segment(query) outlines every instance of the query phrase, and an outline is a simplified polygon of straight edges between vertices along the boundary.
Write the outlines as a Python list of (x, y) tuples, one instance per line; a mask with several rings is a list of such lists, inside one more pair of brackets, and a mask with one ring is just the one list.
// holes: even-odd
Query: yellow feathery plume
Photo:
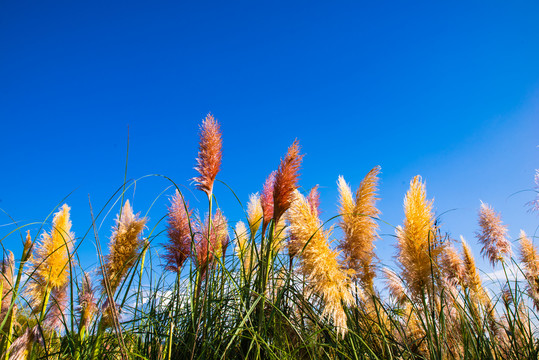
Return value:
[(420, 296), (422, 289), (431, 281), (432, 269), (436, 270), (437, 266), (432, 266), (431, 260), (435, 261), (441, 249), (436, 247), (433, 210), (433, 200), (427, 200), (426, 195), (426, 187), (419, 175), (414, 177), (410, 184), (410, 188), (407, 193), (404, 200), (404, 206), (405, 218), (403, 227), (398, 226), (396, 232), (398, 239), (398, 252), (397, 259), (400, 264), (402, 272), (402, 277), (413, 295)]
[(251, 194), (249, 200), (247, 209), (248, 221), (249, 229), (250, 227), (251, 237), (255, 236), (262, 222), (263, 212), (261, 204), (260, 197), (258, 193), (254, 194)]
[(347, 272), (343, 271), (338, 262), (339, 253), (329, 247), (328, 240), (331, 230), (323, 231), (316, 209), (309, 204), (305, 197), (295, 190), (293, 194), (293, 200), (288, 211), (289, 229), (290, 235), (298, 244), (302, 271), (307, 277), (309, 285), (315, 293), (321, 295), (325, 302), (323, 315), (332, 318), (335, 325), (342, 335), (347, 331), (346, 317), (342, 304), (349, 305), (353, 302), (353, 297), (350, 292), (350, 278)]
[(246, 274), (250, 266), (250, 251), (249, 247), (247, 229), (245, 225), (242, 221), (238, 221), (235, 226), (236, 244), (235, 250), (236, 254), (240, 260), (244, 271)]
[(53, 217), (52, 228), (50, 234), (45, 232), (42, 236), (39, 245), (35, 247), (32, 256), (29, 262), (31, 266), (30, 281), (27, 290), (30, 300), (31, 305), (34, 307), (34, 311), (40, 311), (41, 305), (49, 292), (53, 289), (63, 288), (67, 283), (69, 275), (69, 269), (70, 253), (74, 243), (74, 234), (71, 232), (70, 207), (65, 203)]
[(82, 285), (78, 294), (78, 306), (76, 310), (79, 317), (79, 325), (80, 329), (84, 329), (88, 327), (93, 317), (97, 310), (97, 306), (91, 279), (88, 273), (84, 272), (83, 274)]
[(376, 257), (374, 253), (374, 247), (373, 243), (378, 236), (377, 232), (378, 226), (374, 218), (379, 216), (380, 212), (375, 205), (378, 199), (376, 194), (380, 167), (378, 166), (369, 171), (369, 172), (362, 181), (357, 191), (355, 201), (352, 197), (350, 187), (347, 185), (342, 176), (339, 177), (338, 184), (340, 199), (340, 207), (339, 211), (341, 218), (339, 225), (343, 229), (344, 235), (344, 239), (340, 243), (339, 248), (343, 250), (347, 264), (347, 268), (355, 271), (355, 277), (359, 279), (365, 289), (372, 292), (373, 288), (373, 279), (375, 275), (375, 271), (373, 261)]
[(481, 231), (476, 233), (476, 237), (483, 246), (481, 250), (481, 254), (487, 257), (492, 265), (495, 266), (496, 262), (503, 260), (505, 255), (511, 255), (511, 245), (507, 238), (507, 234), (508, 230), (506, 226), (502, 224), (500, 214), (495, 212), (488, 204), (481, 202), (481, 205), (479, 213), (479, 223)]
[(474, 257), (471, 251), (470, 247), (461, 235), (462, 248), (463, 252), (462, 255), (464, 270), (463, 282), (463, 286), (469, 290), (472, 296), (474, 296), (478, 302), (485, 304), (488, 302), (488, 297), (485, 291), (482, 286), (482, 282), (476, 267)]
[(523, 230), (521, 230), (519, 235), (521, 248), (520, 255), (520, 260), (526, 277), (528, 281), (527, 291), (529, 295), (532, 299), (536, 308), (539, 310), (539, 254), (536, 248)]
[(142, 246), (140, 235), (144, 228), (147, 221), (147, 218), (139, 218), (139, 214), (134, 214), (128, 199), (115, 220), (116, 224), (113, 228), (113, 232), (109, 244), (109, 254), (105, 259), (105, 266), (108, 282), (109, 280), (112, 293), (114, 293), (117, 288), (128, 271), (134, 264), (138, 255), (139, 251)]

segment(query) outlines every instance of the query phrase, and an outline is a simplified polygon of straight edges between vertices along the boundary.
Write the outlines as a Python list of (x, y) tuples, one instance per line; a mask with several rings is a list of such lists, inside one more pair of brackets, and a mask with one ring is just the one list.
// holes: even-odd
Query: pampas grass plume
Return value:
[(488, 204), (481, 202), (481, 206), (479, 212), (479, 221), (480, 231), (476, 233), (476, 237), (483, 246), (481, 250), (481, 254), (486, 257), (493, 266), (499, 261), (503, 260), (504, 256), (508, 256), (511, 255), (511, 245), (507, 238), (508, 228), (502, 223), (500, 214), (495, 212)]
[(260, 197), (257, 192), (256, 194), (250, 194), (247, 210), (248, 224), (250, 229), (251, 237), (255, 236), (262, 222), (263, 218), (263, 211)]
[(537, 310), (539, 310), (539, 254), (537, 249), (523, 230), (520, 230), (520, 259), (524, 273), (528, 281), (528, 285), (527, 287), (528, 293), (532, 299)]
[(400, 264), (402, 272), (402, 277), (412, 293), (419, 296), (423, 287), (428, 283), (431, 275), (431, 258), (434, 259), (436, 255), (432, 246), (434, 239), (434, 229), (433, 200), (427, 200), (426, 193), (426, 187), (418, 174), (411, 182), (410, 187), (404, 199), (404, 206), (405, 218), (403, 226), (398, 226), (396, 232), (398, 239), (398, 252), (397, 259)]
[(163, 256), (166, 262), (165, 269), (179, 273), (183, 264), (190, 255), (191, 251), (192, 236), (191, 231), (191, 221), (192, 213), (188, 207), (188, 203), (184, 201), (183, 197), (177, 189), (175, 194), (172, 198), (170, 207), (168, 208), (167, 231), (169, 242), (164, 244), (165, 252)]
[(293, 192), (293, 201), (288, 211), (289, 229), (291, 236), (298, 242), (298, 246), (303, 250), (299, 253), (301, 260), (301, 270), (307, 276), (309, 285), (317, 294), (321, 295), (325, 303), (322, 315), (332, 318), (339, 333), (343, 334), (347, 331), (346, 316), (342, 305), (350, 305), (354, 299), (349, 290), (350, 281), (349, 274), (342, 270), (338, 262), (339, 253), (331, 249), (328, 242), (330, 231), (323, 230), (317, 213), (303, 196), (297, 190)]
[(344, 233), (344, 239), (341, 240), (339, 247), (343, 250), (348, 268), (354, 271), (355, 277), (359, 279), (366, 289), (373, 291), (373, 279), (375, 275), (373, 261), (376, 257), (374, 253), (374, 240), (379, 237), (377, 233), (378, 225), (374, 219), (381, 213), (376, 207), (376, 203), (378, 199), (376, 194), (380, 167), (376, 166), (368, 173), (362, 181), (356, 193), (355, 201), (352, 197), (350, 188), (341, 175), (338, 180), (338, 186), (340, 198), (340, 204), (339, 213), (341, 217), (339, 224)]
[(142, 245), (140, 235), (144, 228), (147, 221), (147, 218), (139, 218), (139, 214), (134, 214), (128, 199), (126, 202), (115, 220), (116, 224), (113, 228), (113, 233), (110, 239), (109, 246), (109, 255), (106, 256), (105, 263), (106, 273), (110, 283), (112, 294), (114, 292), (130, 268), (134, 265), (140, 249)]
[(199, 172), (200, 176), (193, 178), (197, 188), (205, 192), (210, 198), (213, 191), (213, 185), (218, 172), (219, 172), (222, 160), (222, 138), (219, 124), (210, 113), (209, 113), (203, 121), (200, 127), (200, 134), (199, 151), (197, 159), (196, 158), (197, 164), (195, 170)]
[(299, 170), (303, 156), (299, 154), (300, 148), (298, 140), (295, 140), (289, 148), (285, 157), (281, 162), (275, 175), (275, 180), (273, 188), (273, 197), (274, 209), (273, 218), (277, 223), (281, 217), (290, 206), (293, 197), (293, 193), (296, 188), (299, 175)]

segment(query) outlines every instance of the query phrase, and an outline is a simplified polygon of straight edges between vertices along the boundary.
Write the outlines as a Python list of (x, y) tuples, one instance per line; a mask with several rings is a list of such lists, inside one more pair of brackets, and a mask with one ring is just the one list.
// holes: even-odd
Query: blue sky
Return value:
[[(222, 124), (225, 157), (219, 179), (227, 183), (245, 203), (249, 194), (260, 190), (266, 176), (275, 168), (293, 140), (298, 138), (305, 154), (300, 185), (307, 189), (319, 183), (324, 218), (336, 215), (336, 179), (341, 174), (355, 189), (365, 174), (375, 165), (381, 165), (380, 204), (383, 220), (396, 227), (403, 220), (402, 201), (411, 177), (421, 173), (446, 230), (456, 238), (461, 234), (468, 239), (479, 259), (479, 249), (472, 234), (477, 230), (477, 212), (481, 199), (500, 211), (514, 241), (521, 227), (532, 235), (537, 229), (538, 215), (527, 213), (524, 204), (535, 197), (533, 192), (513, 193), (532, 188), (534, 169), (539, 167), (539, 4), (535, 2), (405, 3), (344, 1), (338, 2), (130, 2), (6, 1), (0, 3), (0, 164), (0, 208), (22, 224), (43, 220), (65, 196), (73, 191), (67, 201), (72, 208), (73, 230), (80, 237), (90, 228), (88, 193), (95, 209), (100, 209), (123, 182), (129, 126), (128, 178), (137, 179), (149, 174), (164, 174), (187, 187), (194, 176), (198, 124), (210, 110)], [(149, 208), (170, 183), (159, 177), (150, 177), (137, 181), (136, 190), (129, 193), (137, 211), (148, 212), (151, 228), (165, 215), (168, 190)], [(241, 209), (226, 186), (216, 186), (216, 196), (232, 224), (241, 218)], [(376, 245), (382, 262), (390, 264), (394, 251), (393, 227), (382, 224), (382, 240)], [(20, 251), (20, 236), (9, 233), (15, 229), (9, 217), (2, 214), (0, 232), (5, 247)], [(84, 267), (96, 263), (93, 238), (89, 235), (80, 247)], [(100, 236), (103, 243), (109, 235), (118, 204), (101, 224)], [(190, 202), (205, 211), (204, 196), (191, 187)], [(39, 226), (29, 226), (35, 235)]]

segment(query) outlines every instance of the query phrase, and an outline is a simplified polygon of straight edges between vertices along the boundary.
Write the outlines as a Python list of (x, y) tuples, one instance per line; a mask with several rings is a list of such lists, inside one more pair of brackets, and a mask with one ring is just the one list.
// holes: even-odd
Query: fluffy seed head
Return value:
[(276, 222), (278, 222), (280, 218), (290, 206), (293, 197), (293, 193), (296, 188), (299, 175), (299, 170), (303, 156), (299, 154), (300, 148), (299, 143), (296, 139), (289, 148), (285, 157), (281, 162), (275, 176), (275, 181), (273, 189), (274, 209), (273, 217)]
[(364, 287), (370, 291), (373, 289), (373, 279), (375, 275), (373, 261), (376, 257), (374, 253), (374, 242), (378, 237), (377, 231), (379, 227), (374, 218), (379, 216), (380, 212), (376, 207), (376, 202), (379, 200), (376, 195), (380, 166), (371, 169), (362, 181), (357, 191), (355, 201), (352, 197), (350, 188), (342, 176), (339, 177), (338, 186), (340, 197), (340, 206), (339, 213), (341, 216), (339, 224), (344, 233), (344, 239), (340, 240), (339, 248), (343, 250), (345, 256), (347, 268), (354, 272), (354, 276), (360, 280)]
[(311, 207), (312, 211), (319, 215), (320, 215), (320, 195), (318, 189), (318, 185), (315, 185), (310, 191), (307, 197), (308, 202)]
[(3, 260), (0, 264), (0, 271), (1, 269), (0, 278), (1, 290), (0, 313), (0, 324), (2, 323), (9, 308), (11, 304), (12, 298), (13, 273), (15, 264), (13, 252), (9, 251), (4, 256)]
[(65, 203), (53, 217), (52, 228), (50, 234), (46, 232), (42, 234), (40, 243), (34, 247), (32, 256), (29, 261), (30, 265), (30, 280), (26, 290), (35, 311), (39, 311), (41, 305), (46, 293), (55, 288), (62, 288), (67, 284), (69, 276), (69, 269), (70, 253), (74, 243), (74, 234), (71, 232), (70, 209)]
[(256, 194), (251, 194), (249, 200), (247, 210), (249, 229), (250, 227), (251, 236), (255, 236), (262, 222), (263, 216), (263, 211), (260, 197), (257, 192)]
[(398, 239), (398, 252), (397, 259), (400, 265), (402, 272), (402, 277), (413, 295), (419, 296), (423, 287), (430, 282), (432, 269), (431, 262), (435, 260), (440, 249), (434, 247), (435, 241), (435, 235), (433, 209), (433, 200), (427, 200), (426, 191), (426, 187), (418, 174), (411, 182), (410, 187), (404, 199), (404, 206), (405, 218), (403, 226), (398, 226), (396, 232)]
[(235, 232), (236, 240), (235, 252), (239, 259), (241, 263), (245, 274), (246, 274), (251, 265), (251, 252), (249, 246), (247, 229), (245, 225), (242, 221), (238, 221), (236, 224), (234, 232)]
[(204, 271), (209, 264), (216, 258), (224, 256), (229, 241), (227, 220), (219, 208), (217, 210), (211, 222), (211, 230), (209, 230), (209, 215), (202, 226), (199, 226), (199, 231), (197, 231), (196, 258), (198, 267)]
[(193, 178), (197, 188), (205, 192), (210, 197), (213, 190), (213, 185), (218, 172), (219, 172), (222, 160), (222, 138), (219, 124), (210, 113), (209, 113), (203, 121), (200, 127), (200, 134), (199, 151), (197, 159), (196, 158), (197, 164), (195, 170), (199, 172), (200, 176)]
[(536, 248), (523, 230), (520, 230), (520, 260), (526, 277), (528, 281), (527, 291), (534, 303), (535, 307), (539, 310), (539, 254)]
[(65, 320), (64, 315), (67, 305), (67, 282), (63, 287), (59, 288), (53, 288), (52, 290), (47, 313), (44, 320), (43, 324), (45, 328), (54, 331), (60, 332), (64, 327)]
[(444, 272), (445, 277), (447, 282), (452, 286), (462, 283), (464, 275), (464, 269), (463, 262), (456, 249), (452, 246), (449, 246), (444, 249), (442, 256), (442, 261)]
[(136, 260), (143, 243), (140, 237), (147, 221), (147, 218), (139, 218), (139, 214), (134, 214), (128, 199), (125, 204), (115, 220), (116, 224), (113, 228), (113, 232), (109, 244), (109, 255), (106, 256), (105, 263), (106, 273), (113, 293), (129, 270), (134, 264)]
[(262, 193), (260, 197), (261, 207), (263, 212), (263, 216), (264, 226), (266, 226), (273, 217), (274, 211), (274, 200), (273, 196), (275, 179), (276, 173), (277, 172), (273, 171), (266, 180), (264, 184)]
[(167, 231), (169, 242), (164, 245), (165, 251), (164, 258), (166, 262), (165, 269), (179, 273), (185, 260), (190, 256), (192, 239), (191, 228), (191, 221), (192, 213), (188, 207), (188, 203), (184, 201), (183, 197), (177, 189), (175, 194), (172, 198), (170, 207), (168, 208)]
[(386, 284), (389, 291), (389, 294), (397, 300), (397, 302), (401, 304), (404, 303), (407, 298), (405, 288), (402, 280), (396, 273), (396, 272), (386, 267), (382, 268), (382, 272), (386, 280)]
[(534, 176), (535, 183), (534, 190), (536, 193), (536, 198), (526, 204), (529, 206), (529, 211), (539, 211), (539, 169), (536, 169), (535, 178)]
[(479, 224), (481, 231), (477, 232), (476, 236), (482, 245), (481, 254), (488, 258), (493, 267), (497, 262), (503, 260), (504, 256), (511, 256), (511, 245), (507, 238), (507, 234), (508, 230), (506, 226), (502, 224), (500, 214), (495, 212), (490, 206), (482, 202), (479, 212)]
[(476, 267), (474, 257), (468, 244), (461, 235), (462, 249), (463, 251), (462, 256), (464, 269), (463, 284), (464, 287), (469, 289), (472, 295), (476, 297), (479, 302), (486, 302), (487, 300), (486, 294), (482, 286), (482, 282)]
[(78, 306), (76, 310), (79, 317), (79, 324), (80, 328), (88, 326), (97, 310), (96, 301), (91, 279), (88, 273), (84, 272), (83, 275), (82, 284), (78, 294)]
[(348, 273), (342, 270), (338, 262), (339, 253), (329, 247), (328, 239), (331, 231), (324, 231), (321, 227), (321, 223), (316, 213), (305, 198), (297, 190), (293, 192), (293, 201), (288, 211), (289, 229), (291, 235), (297, 243), (298, 248), (303, 249), (299, 252), (302, 272), (308, 277), (309, 286), (325, 300), (323, 315), (332, 318), (339, 332), (343, 334), (347, 331), (346, 318), (342, 304), (350, 305), (354, 299), (349, 290), (350, 280)]

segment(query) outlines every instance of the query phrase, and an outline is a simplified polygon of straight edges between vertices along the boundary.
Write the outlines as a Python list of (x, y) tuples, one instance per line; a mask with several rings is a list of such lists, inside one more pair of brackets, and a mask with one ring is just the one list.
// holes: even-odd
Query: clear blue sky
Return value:
[[(403, 220), (402, 201), (411, 177), (421, 173), (440, 213), (445, 227), (455, 238), (462, 234), (470, 241), (479, 259), (479, 247), (475, 244), (476, 214), (481, 200), (492, 204), (509, 225), (512, 238), (516, 240), (520, 227), (533, 235), (539, 222), (537, 214), (528, 214), (523, 204), (535, 197), (533, 192), (513, 193), (532, 188), (534, 171), (539, 165), (539, 2), (408, 2), (400, 4), (382, 1), (300, 2), (207, 1), (159, 2), (135, 1), (1, 1), (0, 6), (0, 207), (22, 224), (44, 219), (64, 197), (73, 191), (67, 202), (72, 208), (73, 230), (81, 237), (90, 226), (87, 194), (99, 210), (123, 182), (128, 125), (130, 138), (128, 177), (135, 179), (148, 174), (164, 174), (187, 187), (194, 174), (198, 124), (210, 110), (222, 124), (225, 157), (219, 179), (230, 185), (245, 203), (250, 193), (259, 191), (266, 176), (275, 169), (290, 143), (298, 137), (305, 155), (300, 184), (307, 189), (319, 183), (324, 218), (336, 215), (336, 179), (341, 174), (355, 188), (370, 168), (381, 164), (380, 207), (385, 221), (396, 226)], [(153, 176), (137, 182), (135, 194), (129, 192), (136, 210), (145, 213), (155, 198), (170, 184)], [(241, 218), (241, 210), (226, 187), (217, 185), (216, 195), (232, 224)], [(394, 252), (392, 235), (385, 235), (378, 243), (378, 255), (384, 263), (390, 263)], [(151, 228), (164, 215), (169, 189), (149, 212)], [(91, 235), (81, 245), (84, 267), (97, 261)], [(118, 204), (104, 221), (99, 234), (103, 243), (109, 235)], [(20, 238), (15, 234), (3, 239), (3, 246), (20, 251)], [(14, 229), (8, 217), (2, 214), (0, 232), (2, 238)], [(193, 190), (191, 203), (205, 211), (204, 196)], [(392, 227), (383, 225), (383, 234), (393, 234)]]

